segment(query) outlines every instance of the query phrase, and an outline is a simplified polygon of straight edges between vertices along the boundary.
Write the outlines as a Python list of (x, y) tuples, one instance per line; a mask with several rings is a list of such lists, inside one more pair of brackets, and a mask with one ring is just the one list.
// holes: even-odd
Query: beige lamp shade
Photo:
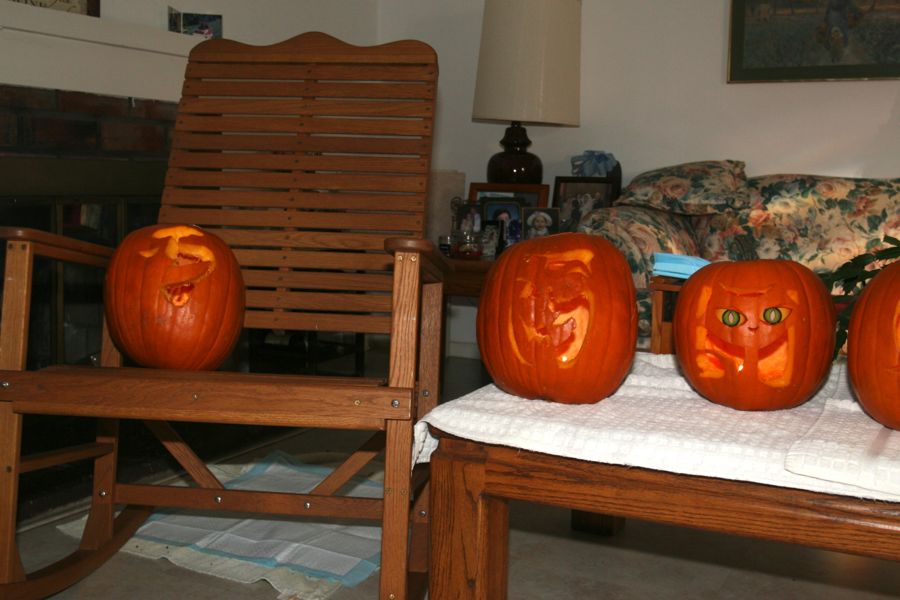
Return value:
[(473, 119), (578, 126), (580, 117), (581, 0), (485, 0), (477, 76), (473, 108)]

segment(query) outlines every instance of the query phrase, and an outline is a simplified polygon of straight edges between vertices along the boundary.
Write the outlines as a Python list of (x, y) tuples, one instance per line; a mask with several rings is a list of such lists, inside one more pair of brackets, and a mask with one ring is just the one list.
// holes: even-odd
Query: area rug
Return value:
[[(247, 518), (243, 515), (219, 514), (197, 511), (167, 510), (154, 513), (123, 548), (125, 552), (153, 559), (162, 558), (187, 569), (244, 583), (266, 580), (286, 598), (325, 600), (343, 586), (356, 586), (379, 568), (381, 527), (345, 522), (327, 523), (276, 518), (272, 519)], [(262, 459), (247, 465), (214, 465), (210, 467), (228, 489), (261, 490), (302, 493), (310, 490), (332, 471), (331, 467), (301, 462), (282, 452), (273, 452)], [(348, 485), (348, 494), (366, 497), (382, 497), (382, 487), (379, 472), (367, 479), (357, 478)], [(83, 519), (58, 526), (61, 531), (74, 537), (80, 536), (84, 523)]]

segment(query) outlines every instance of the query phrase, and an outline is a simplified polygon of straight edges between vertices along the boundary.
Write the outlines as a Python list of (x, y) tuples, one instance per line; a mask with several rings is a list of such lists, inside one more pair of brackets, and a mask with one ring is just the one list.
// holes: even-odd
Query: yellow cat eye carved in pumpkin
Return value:
[(746, 317), (739, 311), (732, 309), (716, 309), (716, 318), (728, 327), (736, 327), (746, 322)]
[(784, 307), (768, 307), (763, 311), (762, 316), (763, 321), (771, 325), (773, 325), (783, 322), (791, 313), (791, 309)]

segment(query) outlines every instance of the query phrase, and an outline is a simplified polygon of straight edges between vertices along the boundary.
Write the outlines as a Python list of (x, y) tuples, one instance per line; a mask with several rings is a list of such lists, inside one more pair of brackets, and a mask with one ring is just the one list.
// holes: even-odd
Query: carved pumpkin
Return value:
[(228, 357), (237, 342), (243, 322), (244, 288), (239, 266), (229, 247), (219, 238), (195, 227), (183, 225), (159, 225), (142, 228), (129, 234), (116, 249), (107, 271), (104, 295), (106, 316), (111, 336), (118, 347), (141, 366), (190, 370), (215, 369)]
[(772, 410), (794, 407), (808, 400), (823, 383), (829, 371), (835, 339), (835, 311), (828, 292), (822, 282), (811, 270), (796, 262), (780, 260), (756, 260), (750, 261), (713, 263), (699, 270), (688, 279), (679, 294), (674, 319), (676, 355), (683, 374), (696, 391), (711, 401), (741, 410)]
[(586, 403), (597, 402), (614, 392), (626, 375), (634, 357), (637, 328), (635, 290), (628, 265), (619, 251), (605, 239), (580, 233), (566, 233), (519, 242), (504, 251), (488, 273), (481, 295), (476, 325), (478, 344), (486, 367), (497, 386), (509, 393), (528, 398), (538, 398), (565, 403)]
[(858, 299), (851, 315), (848, 332), (848, 368), (850, 381), (860, 403), (870, 416), (887, 427), (900, 429), (900, 262), (895, 262), (884, 269), (870, 281)]

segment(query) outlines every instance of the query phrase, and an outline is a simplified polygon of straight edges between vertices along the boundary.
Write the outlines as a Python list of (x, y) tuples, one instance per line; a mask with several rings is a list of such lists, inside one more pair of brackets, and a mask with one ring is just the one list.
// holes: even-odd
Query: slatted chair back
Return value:
[(171, 155), (159, 219), (161, 223), (190, 223), (215, 232), (231, 246), (241, 265), (247, 291), (245, 325), (252, 328), (369, 333), (390, 333), (392, 257), (384, 251), (385, 238), (400, 236), (423, 237), (437, 74), (436, 54), (427, 44), (406, 40), (375, 47), (355, 47), (321, 33), (308, 33), (274, 46), (252, 47), (228, 40), (208, 41), (191, 52), (173, 137)]

